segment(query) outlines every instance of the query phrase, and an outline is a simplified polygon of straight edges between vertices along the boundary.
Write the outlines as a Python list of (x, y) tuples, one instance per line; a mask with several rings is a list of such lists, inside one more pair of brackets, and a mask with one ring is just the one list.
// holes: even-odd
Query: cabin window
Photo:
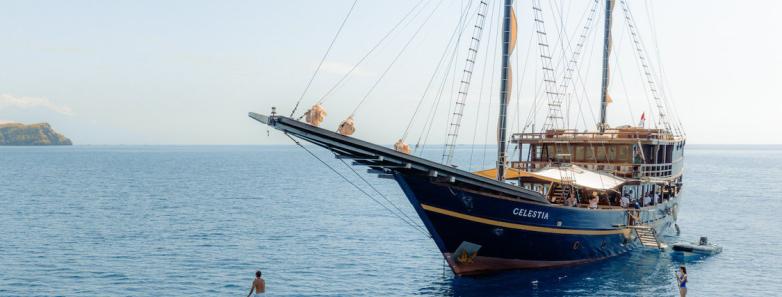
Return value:
[(551, 160), (555, 158), (556, 152), (556, 145), (552, 144), (551, 144), (547, 146), (547, 155), (546, 157)]
[(584, 146), (576, 146), (575, 149), (575, 160), (581, 161), (585, 161), (585, 157)]
[(607, 153), (608, 160), (613, 162), (617, 160), (617, 151), (616, 146), (612, 145), (607, 147), (608, 152)]
[(569, 146), (565, 145), (560, 145), (558, 146), (557, 147), (557, 153), (560, 154), (569, 154)]
[(537, 160), (541, 160), (543, 156), (543, 147), (538, 145), (536, 145), (535, 147), (534, 145), (535, 153), (535, 159)]
[(596, 157), (597, 161), (605, 161), (607, 160), (607, 156), (606, 147), (602, 145), (596, 147), (597, 155)]
[(585, 151), (584, 160), (587, 161), (593, 161), (595, 160), (594, 151), (595, 147), (591, 145), (587, 146), (589, 147), (585, 147)]
[(630, 148), (629, 146), (621, 145), (623, 146), (618, 146), (617, 151), (617, 160), (619, 161), (626, 162), (630, 162), (632, 161), (630, 157)]

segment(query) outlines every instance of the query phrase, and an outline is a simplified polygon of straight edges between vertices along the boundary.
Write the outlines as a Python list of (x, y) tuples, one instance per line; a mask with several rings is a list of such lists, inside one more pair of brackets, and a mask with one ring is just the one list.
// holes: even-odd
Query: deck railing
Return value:
[[(598, 162), (568, 162), (587, 169), (605, 172), (618, 177), (629, 178), (654, 177), (669, 177), (674, 174), (673, 169), (675, 163), (645, 164)], [(511, 161), (512, 168), (528, 171), (532, 171), (556, 164), (550, 161)]]
[(541, 140), (545, 139), (556, 140), (602, 140), (625, 139), (652, 140), (654, 139), (661, 140), (673, 140), (675, 136), (670, 133), (660, 130), (625, 131), (607, 131), (603, 133), (595, 132), (583, 132), (556, 130), (545, 131), (547, 132), (525, 133), (518, 133), (512, 134), (511, 138), (513, 142), (521, 142), (524, 140)]

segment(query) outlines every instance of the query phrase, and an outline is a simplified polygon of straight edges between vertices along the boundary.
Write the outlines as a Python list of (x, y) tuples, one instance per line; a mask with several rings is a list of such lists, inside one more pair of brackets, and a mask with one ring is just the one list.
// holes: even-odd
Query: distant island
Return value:
[(27, 125), (19, 123), (2, 123), (0, 126), (0, 145), (17, 145), (22, 146), (31, 145), (72, 145), (72, 141), (61, 134), (54, 131), (48, 123), (40, 123)]

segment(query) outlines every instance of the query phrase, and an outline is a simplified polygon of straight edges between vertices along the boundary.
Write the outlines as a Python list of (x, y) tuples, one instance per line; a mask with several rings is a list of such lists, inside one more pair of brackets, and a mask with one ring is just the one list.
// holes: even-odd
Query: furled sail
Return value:
[[(607, 41), (605, 69), (605, 84), (604, 88), (605, 96), (605, 100), (606, 104), (614, 102), (608, 91), (610, 84), (610, 64), (609, 62), (612, 51), (613, 43), (612, 31), (610, 27), (606, 30), (607, 37)], [(607, 0), (609, 3), (609, 7), (607, 10), (607, 15), (609, 26), (611, 22), (613, 10), (615, 3), (613, 0)]]
[(510, 58), (516, 46), (517, 30), (517, 25), (515, 13), (513, 7), (513, 0), (505, 0), (504, 6), (503, 27), (503, 41), (501, 78), (500, 99), (500, 112), (498, 120), (498, 144), (497, 167), (497, 174), (496, 178), (503, 181), (506, 159), (506, 139), (507, 117), (507, 109), (510, 99), (512, 84), (512, 69), (510, 63)]
[(352, 135), (355, 131), (355, 127), (353, 117), (354, 116), (350, 116), (340, 124), (338, 128), (338, 132), (343, 135), (348, 136)]
[(510, 39), (508, 47), (509, 54), (511, 54), (515, 48), (517, 39), (517, 18), (514, 10), (511, 10), (510, 37)]
[(394, 145), (394, 149), (397, 151), (407, 154), (410, 154), (411, 152), (409, 145), (404, 142), (403, 139), (399, 139)]
[(314, 104), (312, 108), (305, 113), (305, 121), (309, 124), (317, 127), (323, 122), (327, 114), (325, 109), (319, 104)]
[[(515, 49), (517, 40), (517, 20), (516, 15), (514, 10), (511, 10), (510, 25), (510, 39), (508, 43), (508, 56), (510, 57), (513, 53)], [(512, 65), (508, 64), (507, 69), (508, 67), (507, 73), (506, 88), (505, 104), (509, 104), (510, 98), (511, 98), (513, 77)]]

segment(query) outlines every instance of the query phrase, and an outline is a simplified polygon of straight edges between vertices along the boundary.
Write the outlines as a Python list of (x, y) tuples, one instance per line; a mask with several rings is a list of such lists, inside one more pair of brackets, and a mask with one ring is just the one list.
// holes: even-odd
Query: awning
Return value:
[[(525, 177), (529, 177), (551, 182), (562, 183), (562, 178), (572, 178), (573, 185), (584, 188), (599, 190), (604, 190), (613, 189), (625, 183), (624, 179), (607, 174), (588, 170), (574, 165), (564, 167), (547, 167), (534, 172), (529, 172), (511, 168), (505, 170), (505, 179), (515, 179)], [(497, 174), (497, 169), (489, 169), (475, 172), (474, 173), (478, 175), (495, 179)]]

